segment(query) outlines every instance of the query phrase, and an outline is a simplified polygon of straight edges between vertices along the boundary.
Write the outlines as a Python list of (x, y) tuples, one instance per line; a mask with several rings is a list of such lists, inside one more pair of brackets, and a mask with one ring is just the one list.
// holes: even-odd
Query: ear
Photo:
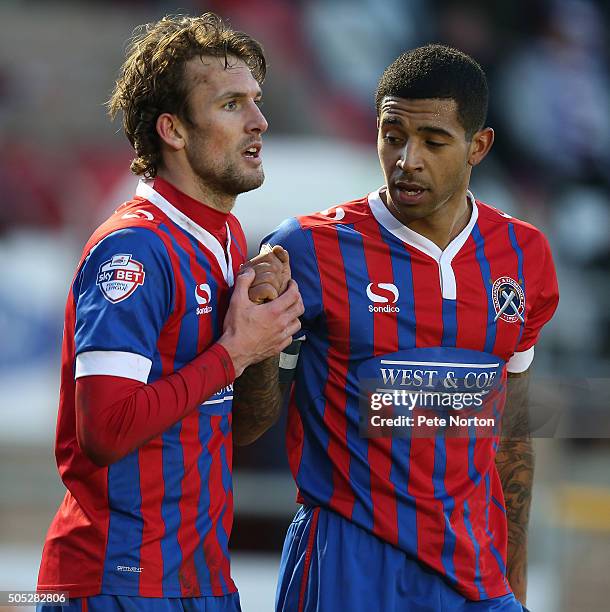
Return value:
[(168, 113), (163, 113), (157, 118), (156, 125), (156, 130), (161, 140), (173, 150), (179, 150), (185, 147), (186, 142), (184, 136), (184, 129), (180, 121), (175, 115)]
[(494, 139), (494, 132), (492, 128), (487, 127), (475, 133), (470, 144), (468, 160), (469, 165), (474, 166), (478, 165), (485, 157), (493, 145)]

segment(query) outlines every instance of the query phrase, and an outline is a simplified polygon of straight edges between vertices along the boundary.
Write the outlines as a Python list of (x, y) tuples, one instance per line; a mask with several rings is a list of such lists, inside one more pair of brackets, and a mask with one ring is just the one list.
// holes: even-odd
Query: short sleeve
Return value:
[(305, 311), (302, 318), (303, 328), (294, 338), (298, 338), (303, 336), (321, 313), (323, 309), (319, 270), (311, 236), (310, 231), (302, 228), (295, 217), (285, 221), (275, 230), (262, 240), (262, 244), (279, 245), (283, 246), (289, 253), (292, 278), (297, 282), (303, 300)]
[(147, 382), (161, 329), (173, 308), (173, 274), (167, 250), (161, 238), (153, 231), (142, 228), (130, 228), (113, 232), (94, 247), (80, 269), (72, 289), (76, 303), (75, 348), (77, 358), (75, 376), (98, 375), (121, 376)]
[(518, 373), (527, 369), (533, 359), (534, 347), (537, 342), (542, 329), (551, 319), (558, 305), (559, 295), (555, 268), (549, 244), (545, 237), (541, 235), (543, 246), (543, 251), (541, 257), (540, 273), (533, 298), (526, 295), (526, 299), (532, 299), (532, 304), (527, 316), (524, 329), (514, 354), (508, 363), (507, 368), (509, 372)]

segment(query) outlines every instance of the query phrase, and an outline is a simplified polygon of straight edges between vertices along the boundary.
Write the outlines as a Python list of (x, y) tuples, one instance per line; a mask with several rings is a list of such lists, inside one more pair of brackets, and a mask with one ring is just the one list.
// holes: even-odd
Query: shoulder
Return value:
[(268, 237), (283, 241), (288, 240), (297, 240), (301, 236), (316, 228), (332, 228), (337, 226), (354, 224), (370, 216), (370, 209), (368, 205), (368, 196), (340, 204), (335, 204), (319, 212), (294, 217), (287, 219), (274, 230)]
[(501, 210), (479, 200), (475, 200), (478, 208), (479, 219), (483, 222), (500, 226), (504, 226), (509, 233), (518, 243), (520, 247), (545, 252), (550, 249), (547, 238), (541, 230), (535, 226), (527, 222), (517, 218)]
[(164, 242), (160, 231), (160, 227), (164, 220), (163, 215), (155, 206), (141, 198), (137, 197), (119, 206), (110, 217), (97, 228), (90, 237), (83, 250), (83, 257), (86, 258), (103, 244), (106, 249), (112, 246), (131, 247), (150, 250), (165, 250)]
[(318, 227), (344, 225), (350, 225), (361, 221), (370, 216), (370, 209), (368, 203), (368, 195), (364, 197), (339, 204), (334, 204), (319, 212), (307, 215), (296, 217), (297, 221), (302, 230)]

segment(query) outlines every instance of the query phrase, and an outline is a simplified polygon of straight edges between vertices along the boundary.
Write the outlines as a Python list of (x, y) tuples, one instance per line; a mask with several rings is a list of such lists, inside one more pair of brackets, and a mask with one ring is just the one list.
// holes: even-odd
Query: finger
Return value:
[(274, 302), (274, 306), (278, 314), (283, 311), (289, 308), (294, 304), (298, 302), (301, 298), (295, 283), (295, 285), (289, 285), (285, 292), (278, 298)]
[(250, 288), (252, 289), (261, 285), (272, 285), (279, 294), (282, 285), (281, 281), (278, 277), (274, 272), (262, 272), (259, 274), (257, 274)]
[(281, 245), (277, 245), (273, 247), (272, 252), (283, 264), (287, 264), (289, 261), (289, 255), (288, 251), (284, 249)]

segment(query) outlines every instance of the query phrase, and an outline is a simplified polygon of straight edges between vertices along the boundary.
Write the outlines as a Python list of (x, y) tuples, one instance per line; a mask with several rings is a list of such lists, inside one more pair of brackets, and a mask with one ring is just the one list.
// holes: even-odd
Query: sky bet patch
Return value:
[(144, 267), (140, 262), (133, 260), (131, 254), (116, 254), (109, 260), (103, 263), (99, 269), (96, 282), (105, 298), (112, 303), (117, 303), (128, 298), (139, 286), (144, 284), (145, 276)]

